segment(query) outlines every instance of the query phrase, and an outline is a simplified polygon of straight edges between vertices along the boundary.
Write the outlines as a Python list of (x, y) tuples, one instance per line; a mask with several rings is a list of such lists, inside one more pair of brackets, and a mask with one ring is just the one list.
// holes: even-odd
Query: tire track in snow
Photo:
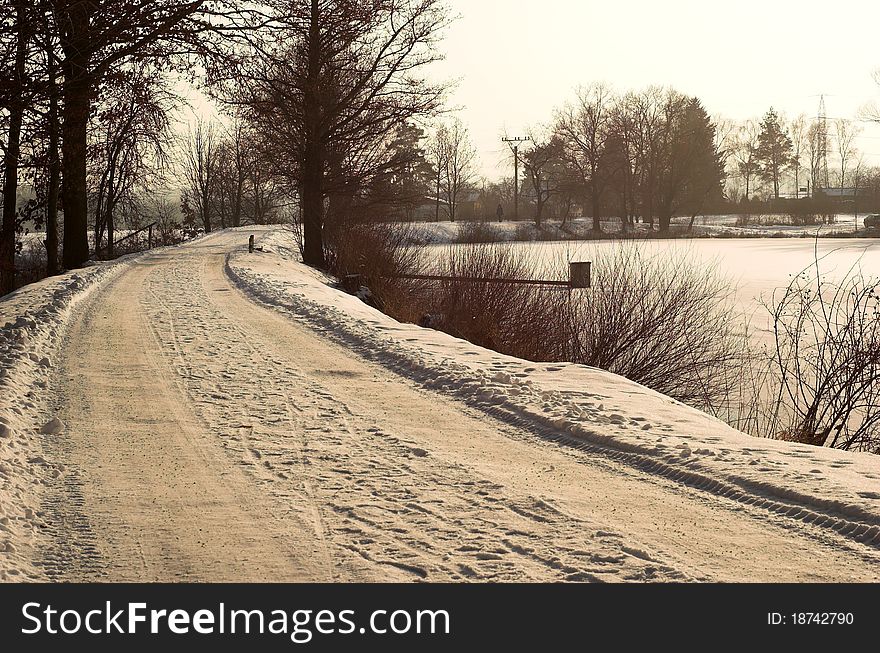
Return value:
[(567, 425), (563, 431), (551, 419), (529, 410), (505, 397), (493, 396), (487, 398), (479, 383), (462, 382), (461, 378), (402, 348), (392, 346), (380, 336), (371, 337), (367, 332), (352, 330), (344, 320), (334, 319), (337, 309), (320, 305), (296, 292), (294, 285), (282, 291), (247, 270), (232, 263), (233, 253), (227, 256), (225, 268), (230, 279), (256, 300), (268, 307), (295, 315), (345, 347), (355, 350), (366, 358), (430, 390), (464, 402), (471, 407), (514, 427), (529, 430), (544, 439), (602, 456), (635, 469), (711, 495), (826, 531), (858, 545), (865, 545), (874, 550), (880, 549), (880, 519), (855, 505), (849, 506), (767, 483), (763, 484), (746, 478), (718, 479), (697, 471), (665, 462), (645, 448), (597, 433), (585, 425)]

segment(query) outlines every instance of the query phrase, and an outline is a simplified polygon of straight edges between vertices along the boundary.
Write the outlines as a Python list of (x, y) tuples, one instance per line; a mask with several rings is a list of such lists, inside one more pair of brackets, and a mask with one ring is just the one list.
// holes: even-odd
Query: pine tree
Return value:
[(792, 141), (781, 124), (779, 117), (772, 107), (761, 121), (761, 132), (759, 136), (756, 154), (759, 164), (759, 173), (762, 179), (773, 184), (774, 198), (779, 199), (780, 178), (783, 172), (792, 162)]

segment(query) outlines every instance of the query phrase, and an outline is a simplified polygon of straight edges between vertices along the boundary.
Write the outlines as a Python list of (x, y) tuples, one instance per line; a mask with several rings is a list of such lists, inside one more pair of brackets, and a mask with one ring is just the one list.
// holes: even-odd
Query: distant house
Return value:
[[(470, 191), (463, 194), (456, 207), (456, 221), (471, 221), (483, 216), (483, 208), (479, 191)], [(426, 196), (413, 212), (413, 220), (418, 221), (435, 221), (437, 217), (437, 201), (435, 197)], [(439, 202), (439, 221), (448, 221), (448, 202), (441, 198)]]

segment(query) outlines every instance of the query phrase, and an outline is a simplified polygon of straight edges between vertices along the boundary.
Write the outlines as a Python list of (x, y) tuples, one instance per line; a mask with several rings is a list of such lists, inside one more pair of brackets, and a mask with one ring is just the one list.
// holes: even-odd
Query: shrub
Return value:
[(849, 271), (840, 282), (823, 279), (818, 260), (812, 266), (797, 276), (769, 307), (773, 319), (775, 347), (770, 356), (769, 370), (773, 391), (769, 432), (782, 439), (847, 450), (880, 452), (880, 280), (868, 279), (854, 269)]
[(325, 252), (328, 269), (341, 280), (350, 275), (360, 275), (361, 283), (369, 290), (370, 302), (399, 320), (417, 322), (423, 313), (422, 307), (425, 282), (401, 279), (401, 275), (416, 274), (424, 271), (424, 258), (425, 248), (413, 224), (407, 223), (367, 223), (343, 224), (327, 233)]
[(595, 254), (593, 289), (573, 292), (568, 317), (571, 334), (570, 351), (567, 360), (609, 370), (687, 403), (707, 409), (721, 410), (734, 393), (733, 386), (747, 357), (748, 347), (742, 319), (734, 309), (732, 284), (721, 276), (713, 266), (708, 267), (676, 252), (648, 255), (635, 243), (625, 242)]
[[(733, 287), (715, 271), (678, 254), (646, 255), (631, 241), (594, 255), (594, 283), (591, 289), (569, 291), (563, 288), (502, 283), (445, 282), (435, 293), (431, 306), (442, 316), (437, 328), (500, 352), (534, 361), (578, 363), (609, 370), (695, 406), (721, 412), (737, 397), (736, 384), (748, 359), (748, 345), (742, 319), (733, 308)], [(440, 265), (444, 275), (481, 279), (529, 279), (535, 266), (529, 252), (511, 245), (450, 247)], [(567, 279), (568, 261), (558, 261), (550, 278)]]
[[(434, 285), (430, 292), (431, 313), (436, 315), (435, 327), (466, 340), (508, 355), (535, 361), (559, 361), (564, 350), (559, 339), (559, 329), (564, 307), (564, 292), (539, 286), (500, 282), (449, 281)], [(527, 279), (531, 277), (533, 265), (527, 253), (508, 244), (453, 246), (446, 251), (439, 266), (439, 274), (464, 279), (505, 280)]]
[(458, 233), (453, 241), (457, 243), (490, 243), (502, 240), (500, 232), (493, 226), (485, 222), (481, 222), (471, 221), (460, 224)]

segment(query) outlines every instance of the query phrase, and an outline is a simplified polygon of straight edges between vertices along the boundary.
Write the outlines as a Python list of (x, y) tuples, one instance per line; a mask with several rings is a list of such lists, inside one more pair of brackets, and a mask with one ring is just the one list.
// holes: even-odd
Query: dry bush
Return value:
[(41, 280), (46, 277), (47, 257), (44, 243), (36, 238), (25, 238), (20, 250), (15, 255), (16, 274), (15, 281), (16, 288)]
[(159, 198), (154, 200), (152, 207), (152, 212), (151, 217), (156, 224), (153, 235), (154, 239), (154, 245), (163, 246), (178, 244), (183, 240), (184, 236), (182, 226), (182, 218), (178, 206), (174, 203), (168, 200)]
[(707, 266), (677, 252), (647, 255), (635, 243), (621, 243), (612, 249), (599, 251), (594, 257), (593, 289), (573, 291), (569, 309), (570, 349), (568, 360), (613, 372), (692, 405), (717, 412), (723, 411), (736, 392), (735, 386), (748, 359), (748, 343), (742, 319), (734, 309), (732, 284), (721, 276), (713, 266)]
[[(550, 362), (570, 361), (609, 370), (690, 404), (720, 411), (738, 395), (736, 386), (749, 352), (741, 318), (732, 308), (733, 289), (719, 274), (675, 253), (647, 257), (631, 242), (594, 256), (594, 287), (586, 291), (497, 281), (533, 278), (535, 267), (534, 251), (508, 243), (458, 245), (449, 247), (429, 270), (424, 248), (411, 246), (411, 236), (402, 225), (353, 225), (334, 238), (329, 259), (337, 276), (359, 274), (380, 308), (397, 319), (425, 324), (501, 353), (533, 361)], [(395, 275), (430, 272), (456, 280), (410, 282), (394, 279)], [(550, 279), (568, 279), (568, 263), (560, 261)]]
[(424, 312), (422, 308), (425, 283), (417, 281), (398, 278), (402, 275), (417, 274), (424, 270), (424, 256), (425, 250), (415, 226), (409, 223), (356, 223), (341, 225), (327, 233), (325, 252), (328, 269), (338, 278), (343, 279), (350, 275), (360, 275), (361, 282), (369, 291), (369, 302), (399, 320), (416, 322)]
[(538, 240), (538, 232), (532, 223), (528, 222), (517, 224), (514, 234), (513, 239), (519, 242), (529, 242)]
[(847, 450), (880, 452), (880, 280), (866, 278), (853, 267), (840, 281), (829, 281), (822, 277), (818, 259), (811, 267), (795, 277), (782, 294), (768, 307), (773, 317), (775, 345), (770, 357), (769, 372), (773, 382), (772, 417), (769, 432), (782, 439)]
[(458, 232), (454, 240), (455, 243), (492, 243), (502, 240), (499, 230), (489, 224), (484, 222), (471, 221), (460, 224)]
[[(455, 336), (502, 353), (534, 361), (561, 361), (563, 348), (559, 338), (559, 327), (566, 297), (564, 291), (525, 284), (464, 281), (448, 281), (435, 285), (431, 294), (431, 313), (437, 316), (434, 326)], [(442, 275), (468, 279), (530, 279), (534, 265), (526, 252), (508, 244), (451, 246), (439, 262), (438, 272)]]

